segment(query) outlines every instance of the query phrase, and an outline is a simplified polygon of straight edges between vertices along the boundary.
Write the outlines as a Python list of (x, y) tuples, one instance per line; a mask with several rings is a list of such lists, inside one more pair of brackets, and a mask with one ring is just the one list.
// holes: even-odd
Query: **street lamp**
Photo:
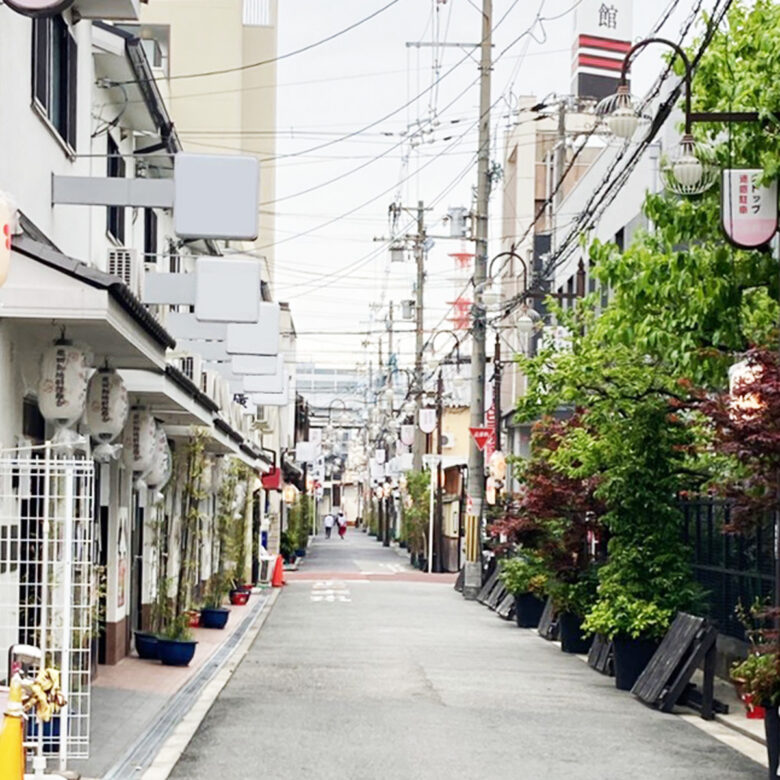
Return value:
[(692, 73), (690, 61), (682, 48), (675, 42), (662, 38), (651, 37), (638, 42), (629, 49), (623, 61), (617, 93), (601, 101), (596, 108), (597, 114), (601, 116), (612, 135), (630, 141), (634, 136), (639, 125), (647, 122), (647, 117), (643, 116), (637, 102), (630, 96), (627, 79), (633, 55), (653, 43), (669, 46), (682, 61), (684, 68), (684, 111), (685, 115), (684, 132), (675, 153), (661, 163), (661, 172), (665, 187), (676, 194), (689, 195), (702, 194), (715, 183), (718, 174), (709, 145), (696, 141), (692, 134), (692, 122), (697, 121), (719, 121), (721, 114), (692, 114), (691, 109), (691, 85)]

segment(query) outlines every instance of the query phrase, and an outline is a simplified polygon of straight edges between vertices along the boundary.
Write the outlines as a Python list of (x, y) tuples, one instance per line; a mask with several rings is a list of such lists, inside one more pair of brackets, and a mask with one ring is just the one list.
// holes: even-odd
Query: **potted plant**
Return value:
[(289, 564), (293, 564), (295, 560), (294, 546), (290, 535), (287, 531), (283, 531), (280, 536), (280, 553), (284, 561)]
[(229, 617), (230, 609), (222, 605), (228, 590), (228, 587), (224, 576), (217, 572), (211, 579), (207, 592), (204, 606), (201, 611), (201, 624), (203, 628), (218, 629), (223, 629), (226, 625)]
[(537, 628), (545, 605), (544, 597), (547, 578), (547, 573), (542, 559), (538, 552), (521, 550), (519, 555), (501, 560), (499, 576), (508, 592), (515, 596), (515, 619), (518, 627), (529, 628)]
[(587, 632), (600, 634), (613, 642), (614, 652), (615, 684), (618, 690), (630, 690), (654, 654), (674, 617), (676, 610), (664, 607), (655, 602), (631, 596), (627, 593), (611, 593), (608, 588), (606, 593), (600, 593), (599, 599), (587, 616), (583, 626)]
[(192, 637), (192, 632), (188, 623), (188, 617), (185, 613), (172, 619), (159, 636), (157, 644), (159, 659), (164, 665), (177, 666), (188, 666), (194, 656), (197, 643)]
[(597, 570), (595, 565), (591, 565), (586, 569), (581, 571), (572, 583), (551, 576), (548, 582), (548, 590), (557, 613), (562, 652), (583, 654), (588, 652), (592, 643), (592, 637), (583, 631), (583, 620), (595, 600), (597, 587)]

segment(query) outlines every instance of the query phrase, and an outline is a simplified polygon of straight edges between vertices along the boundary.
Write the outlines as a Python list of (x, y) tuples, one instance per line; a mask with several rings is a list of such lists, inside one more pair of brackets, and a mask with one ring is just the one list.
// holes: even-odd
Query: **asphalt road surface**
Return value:
[(344, 539), (317, 540), (297, 578), (286, 586), (249, 653), (212, 708), (171, 776), (183, 780), (303, 779), (330, 780), (408, 779), (635, 780), (764, 780), (767, 770), (682, 720), (645, 707), (575, 657), (565, 655), (552, 643), (502, 620), (481, 605), (464, 601), (448, 582), (426, 580), (406, 566), (403, 558), (352, 528)]

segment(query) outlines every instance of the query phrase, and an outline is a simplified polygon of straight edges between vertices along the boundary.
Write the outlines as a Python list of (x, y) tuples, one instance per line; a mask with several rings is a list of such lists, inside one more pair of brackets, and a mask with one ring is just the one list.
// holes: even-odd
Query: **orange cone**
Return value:
[(286, 584), (284, 576), (283, 563), (281, 555), (277, 555), (271, 582), (272, 587), (281, 587)]

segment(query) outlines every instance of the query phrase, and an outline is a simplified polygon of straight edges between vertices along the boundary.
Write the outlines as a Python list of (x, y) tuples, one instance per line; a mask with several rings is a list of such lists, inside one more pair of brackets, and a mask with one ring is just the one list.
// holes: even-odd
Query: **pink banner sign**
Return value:
[(776, 179), (768, 185), (760, 184), (764, 172), (760, 169), (725, 169), (723, 173), (721, 193), (721, 218), (723, 230), (731, 243), (738, 247), (750, 249), (766, 245), (777, 231), (778, 225), (778, 192)]

